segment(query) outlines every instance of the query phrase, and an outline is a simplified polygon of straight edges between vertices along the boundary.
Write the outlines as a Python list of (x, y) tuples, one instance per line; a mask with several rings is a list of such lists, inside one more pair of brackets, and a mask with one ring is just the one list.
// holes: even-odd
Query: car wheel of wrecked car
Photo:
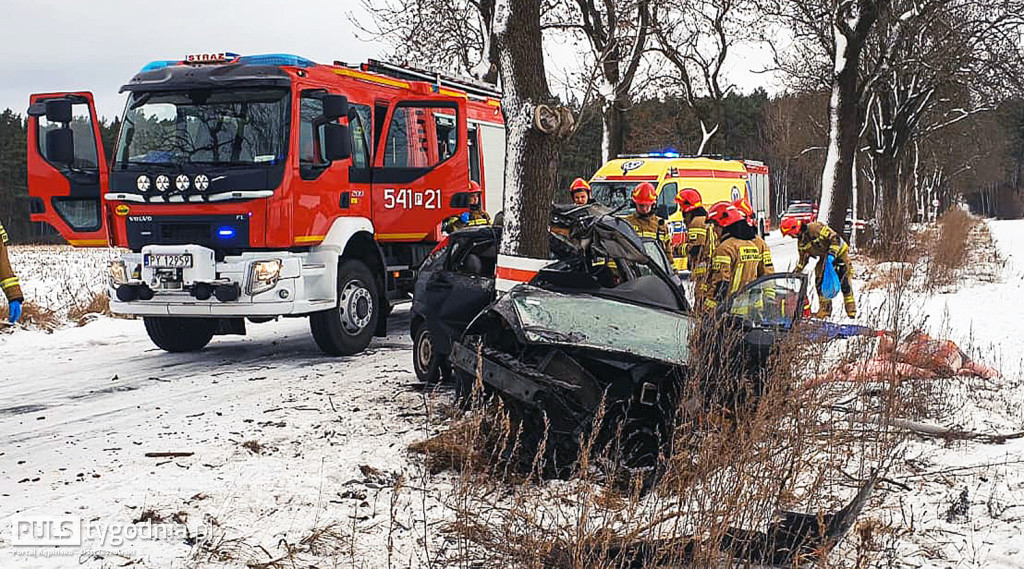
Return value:
[(415, 374), (419, 380), (425, 383), (436, 383), (441, 377), (441, 361), (437, 352), (429, 330), (425, 323), (421, 323), (417, 328), (413, 336), (413, 361)]

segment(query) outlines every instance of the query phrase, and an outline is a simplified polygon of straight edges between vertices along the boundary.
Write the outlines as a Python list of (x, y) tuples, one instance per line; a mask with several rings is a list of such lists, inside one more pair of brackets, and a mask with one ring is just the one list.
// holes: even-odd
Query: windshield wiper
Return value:
[(263, 165), (264, 163), (257, 163), (253, 161), (237, 160), (190, 160), (182, 163), (187, 164), (198, 164), (216, 166), (242, 166)]

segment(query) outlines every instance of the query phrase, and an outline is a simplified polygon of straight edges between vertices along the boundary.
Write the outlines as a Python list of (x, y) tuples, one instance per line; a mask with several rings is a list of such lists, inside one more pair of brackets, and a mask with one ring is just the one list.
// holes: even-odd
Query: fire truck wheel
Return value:
[(217, 329), (219, 320), (215, 318), (169, 317), (143, 317), (144, 325), (149, 336), (155, 345), (168, 352), (188, 352), (200, 350), (209, 343)]
[(359, 353), (369, 345), (376, 327), (377, 316), (381, 308), (380, 296), (372, 273), (363, 262), (353, 259), (341, 261), (338, 270), (338, 305), (332, 309), (315, 313), (310, 316), (310, 328), (315, 341), (322, 351), (331, 356), (344, 356)]

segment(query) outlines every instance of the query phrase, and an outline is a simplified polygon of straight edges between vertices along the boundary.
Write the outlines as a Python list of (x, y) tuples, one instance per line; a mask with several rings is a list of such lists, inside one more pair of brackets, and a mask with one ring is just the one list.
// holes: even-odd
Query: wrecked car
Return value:
[[(653, 465), (669, 440), (691, 358), (691, 337), (698, 323), (677, 283), (646, 251), (642, 242), (623, 220), (598, 213), (569, 220), (569, 234), (551, 248), (560, 260), (541, 270), (531, 282), (514, 288), (482, 310), (468, 326), (461, 339), (451, 343), (448, 356), (460, 399), (469, 397), (478, 378), (485, 393), (497, 393), (524, 423), (527, 448), (545, 438), (546, 457), (554, 472), (565, 472), (577, 462), (580, 442), (596, 434), (596, 442), (629, 468)], [(763, 277), (747, 285), (719, 309), (719, 320), (742, 336), (739, 359), (755, 381), (765, 368), (771, 348), (800, 318), (808, 284), (802, 274), (782, 273)], [(593, 429), (596, 417), (602, 417), (598, 430)]]
[[(495, 298), (495, 271), (502, 226), (479, 226), (462, 229), (447, 236), (421, 263), (413, 290), (410, 331), (413, 342), (413, 368), (419, 380), (427, 383), (451, 379), (451, 368), (448, 359), (452, 341), (460, 337), (472, 319)], [(607, 214), (611, 211), (601, 206), (554, 206), (549, 244), (554, 259), (578, 258), (585, 251), (573, 244), (572, 227), (603, 218), (601, 224), (647, 253), (636, 257), (644, 266), (636, 276), (650, 275), (655, 265), (679, 291), (679, 301), (686, 305), (681, 282), (673, 272), (666, 256), (656, 243), (642, 243), (626, 222)], [(597, 270), (595, 274), (604, 279), (616, 279), (614, 272)], [(594, 267), (601, 269), (599, 259)]]

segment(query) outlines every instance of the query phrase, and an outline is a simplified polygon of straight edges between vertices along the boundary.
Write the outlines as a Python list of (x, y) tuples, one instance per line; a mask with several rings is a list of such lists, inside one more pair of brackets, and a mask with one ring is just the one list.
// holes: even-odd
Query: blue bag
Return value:
[(838, 295), (840, 291), (840, 283), (838, 275), (834, 266), (834, 256), (828, 255), (825, 261), (825, 265), (820, 289), (821, 295), (825, 298), (831, 299)]

